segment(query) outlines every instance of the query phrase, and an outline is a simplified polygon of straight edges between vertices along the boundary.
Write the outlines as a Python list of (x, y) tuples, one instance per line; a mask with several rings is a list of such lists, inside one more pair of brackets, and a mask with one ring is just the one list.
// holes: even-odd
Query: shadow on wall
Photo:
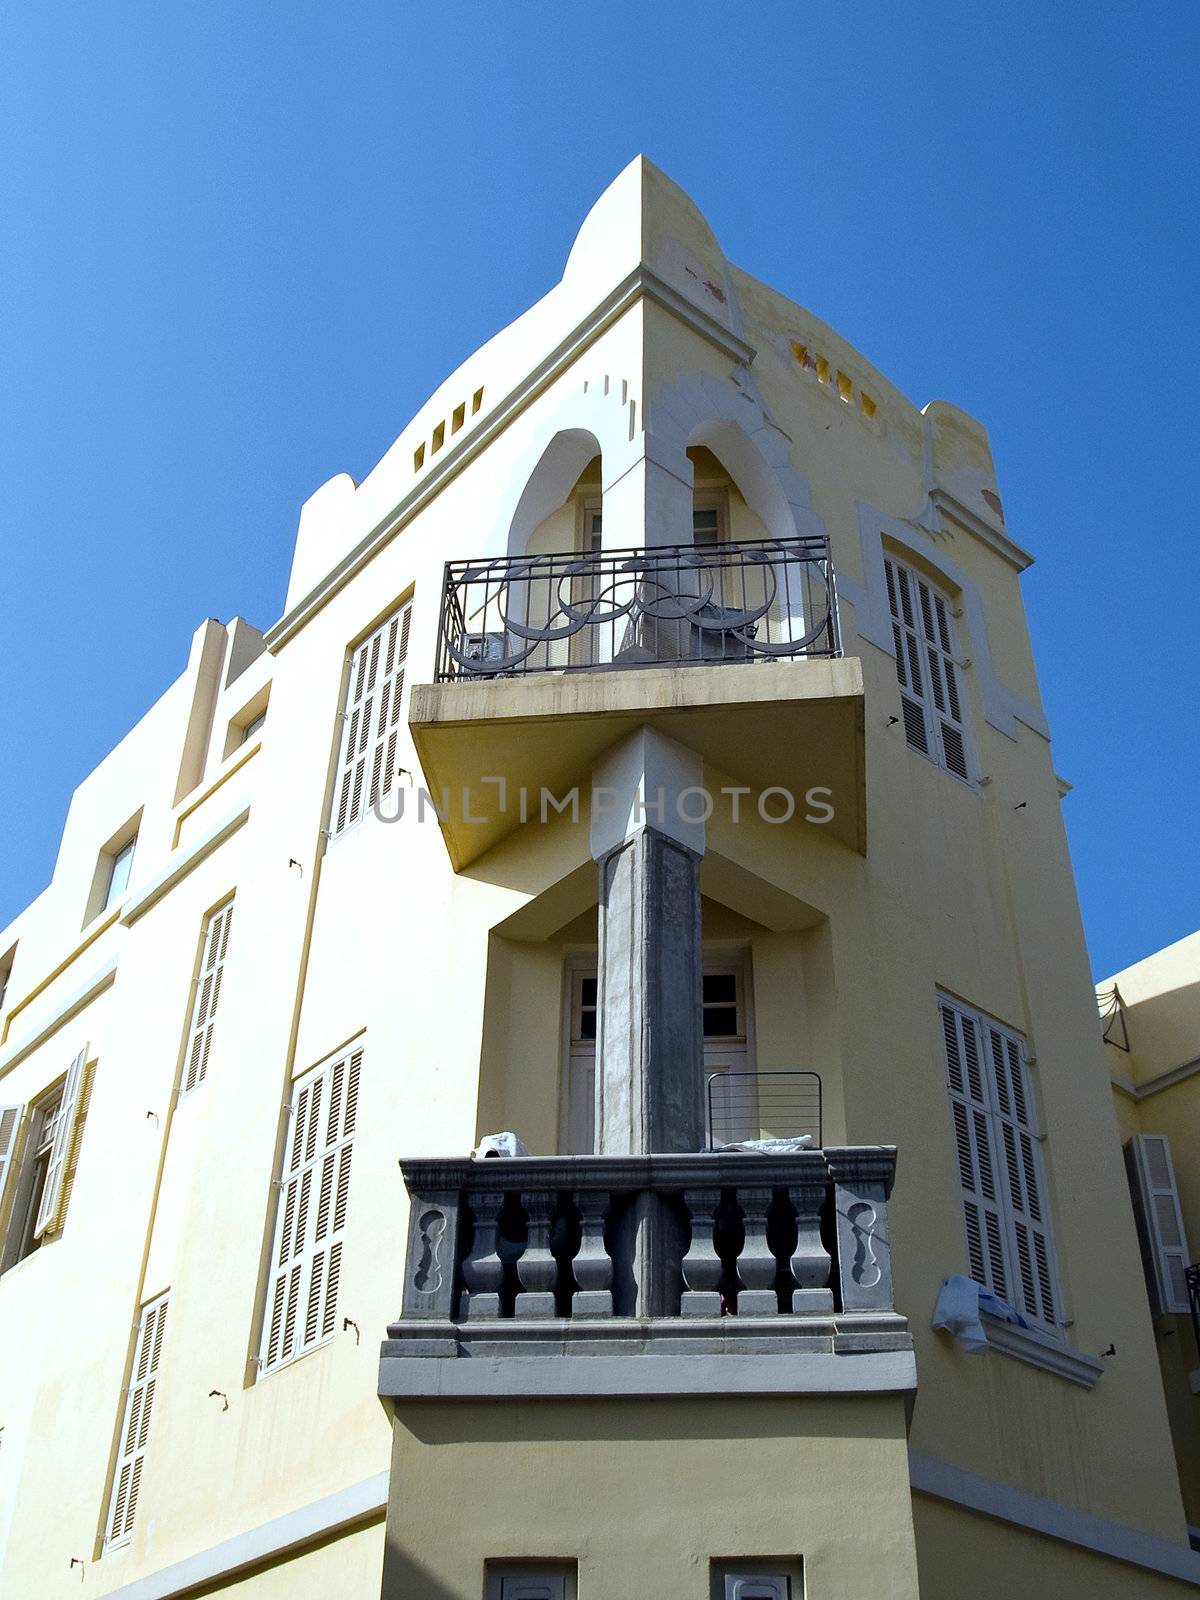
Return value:
[(389, 1534), (386, 1545), (381, 1600), (462, 1600), (461, 1592), (449, 1588), (430, 1574), (427, 1568), (407, 1555)]

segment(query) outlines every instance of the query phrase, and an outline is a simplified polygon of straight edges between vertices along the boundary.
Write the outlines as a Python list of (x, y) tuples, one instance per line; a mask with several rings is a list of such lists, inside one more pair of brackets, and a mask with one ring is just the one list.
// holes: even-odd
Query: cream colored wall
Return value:
[[(1191, 1262), (1200, 1258), (1200, 1072), (1194, 1069), (1200, 1055), (1200, 933), (1194, 933), (1101, 982), (1096, 991), (1105, 999), (1116, 985), (1124, 1003), (1129, 1053), (1106, 1045), (1104, 1061), (1114, 1080), (1113, 1093), (1122, 1145), (1137, 1134), (1163, 1134), (1169, 1142)], [(1200, 1398), (1192, 1384), (1200, 1385), (1200, 1360), (1190, 1316), (1166, 1315), (1153, 1326), (1186, 1516), (1191, 1527), (1200, 1527)], [(1158, 1080), (1184, 1067), (1186, 1074), (1163, 1088)]]
[(396, 1428), (384, 1600), (479, 1600), (485, 1558), (576, 1559), (580, 1600), (694, 1600), (707, 1595), (710, 1559), (771, 1554), (804, 1559), (805, 1593), (817, 1600), (915, 1600), (917, 1592), (902, 1401), (893, 1396), (849, 1400), (797, 1399), (584, 1401), (406, 1406)]
[(325, 1596), (332, 1600), (354, 1596), (375, 1597), (378, 1591), (385, 1538), (385, 1523), (380, 1518), (371, 1524), (294, 1553), (291, 1557), (227, 1582), (219, 1591), (240, 1600), (293, 1600), (298, 1592)]
[(1195, 1585), (1122, 1563), (917, 1495), (913, 1507), (922, 1600), (1012, 1600), (1012, 1596), (1050, 1595), (1060, 1600), (1163, 1600), (1193, 1593)]

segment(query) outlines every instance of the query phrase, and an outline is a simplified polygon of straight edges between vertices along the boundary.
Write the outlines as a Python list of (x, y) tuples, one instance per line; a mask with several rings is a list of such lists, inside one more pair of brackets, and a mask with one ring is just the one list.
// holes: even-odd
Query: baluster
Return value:
[(737, 1196), (742, 1211), (745, 1234), (745, 1241), (737, 1263), (737, 1273), (742, 1286), (738, 1295), (737, 1310), (738, 1315), (778, 1315), (778, 1297), (774, 1286), (778, 1271), (777, 1262), (767, 1242), (768, 1215), (774, 1192), (768, 1188), (738, 1189)]
[(475, 1224), (473, 1243), (463, 1263), (462, 1274), (465, 1287), (465, 1314), (469, 1319), (501, 1316), (500, 1290), (503, 1279), (503, 1266), (498, 1251), (500, 1213), (504, 1198), (500, 1191), (479, 1191), (469, 1197)]
[(825, 1194), (825, 1184), (788, 1186), (788, 1196), (794, 1208), (797, 1226), (797, 1242), (790, 1259), (790, 1268), (796, 1286), (792, 1293), (791, 1308), (794, 1313), (833, 1311), (833, 1294), (829, 1286), (832, 1266), (831, 1258), (821, 1239), (820, 1214)]
[(613, 1313), (612, 1290), (613, 1266), (605, 1241), (605, 1225), (610, 1199), (607, 1191), (578, 1191), (572, 1196), (580, 1214), (581, 1241), (578, 1253), (573, 1263), (574, 1276), (579, 1287), (572, 1297), (571, 1317), (611, 1317)]
[(719, 1189), (688, 1189), (684, 1193), (684, 1202), (691, 1224), (690, 1244), (682, 1263), (682, 1274), (686, 1287), (681, 1297), (680, 1311), (683, 1316), (719, 1316), (721, 1312), (719, 1286), (723, 1267), (714, 1245), (716, 1218), (720, 1206), (721, 1194)]
[(518, 1259), (516, 1269), (522, 1292), (516, 1294), (515, 1315), (519, 1318), (546, 1319), (556, 1315), (555, 1288), (557, 1283), (558, 1265), (550, 1250), (551, 1235), (557, 1196), (552, 1192), (522, 1193), (521, 1200), (528, 1216), (528, 1239), (525, 1251)]

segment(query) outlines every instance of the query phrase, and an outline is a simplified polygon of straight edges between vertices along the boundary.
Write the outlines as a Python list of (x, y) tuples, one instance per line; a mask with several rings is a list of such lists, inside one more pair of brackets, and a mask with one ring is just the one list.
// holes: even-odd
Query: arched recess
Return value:
[(638, 453), (634, 424), (635, 406), (627, 383), (603, 376), (584, 380), (532, 425), (526, 446), (513, 461), (507, 490), (497, 509), (497, 545), (508, 555), (524, 555), (531, 534), (547, 516), (562, 505), (589, 461), (599, 454), (605, 486), (626, 472)]
[(513, 511), (507, 534), (506, 551), (510, 556), (525, 554), (533, 533), (546, 518), (563, 505), (583, 471), (596, 456), (602, 456), (601, 442), (594, 433), (582, 428), (571, 428), (557, 432), (546, 446), (527, 480)]
[(775, 473), (745, 431), (734, 421), (711, 418), (693, 428), (687, 440), (688, 448), (701, 447), (708, 449), (724, 467), (748, 506), (756, 515), (772, 538), (794, 538), (798, 531), (793, 511)]

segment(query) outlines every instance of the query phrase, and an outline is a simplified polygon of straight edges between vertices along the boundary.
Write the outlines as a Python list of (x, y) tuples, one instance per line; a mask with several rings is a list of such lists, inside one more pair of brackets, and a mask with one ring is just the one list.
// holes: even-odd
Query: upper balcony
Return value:
[(836, 657), (840, 652), (836, 598), (828, 539), (808, 538), (535, 555), (447, 563), (439, 626), (437, 681), (474, 680), (549, 672), (595, 672), (659, 666), (693, 666)]
[(696, 751), (710, 767), (758, 790), (783, 786), (799, 797), (816, 784), (832, 791), (835, 816), (827, 831), (857, 851), (865, 851), (862, 678), (858, 661), (843, 659), (830, 546), (824, 537), (800, 537), (452, 561), (446, 565), (433, 684), (413, 686), (409, 722), (430, 793), (447, 801), (443, 830), (453, 863), (461, 870), (519, 824), (515, 805), (482, 821), (467, 810), (504, 790), (511, 794), (564, 790), (579, 781), (600, 754), (635, 728), (649, 725)]

